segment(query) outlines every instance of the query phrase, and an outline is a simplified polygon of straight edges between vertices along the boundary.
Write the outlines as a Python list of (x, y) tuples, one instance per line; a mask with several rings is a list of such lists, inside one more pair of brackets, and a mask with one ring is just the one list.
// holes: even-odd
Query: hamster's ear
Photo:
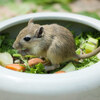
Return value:
[(42, 27), (40, 27), (37, 31), (37, 38), (41, 38), (43, 35), (44, 28)]
[(33, 24), (34, 24), (33, 21), (35, 20), (31, 19), (28, 21), (28, 25)]
[(28, 31), (30, 32), (34, 25), (33, 20), (34, 19), (30, 19), (28, 23)]

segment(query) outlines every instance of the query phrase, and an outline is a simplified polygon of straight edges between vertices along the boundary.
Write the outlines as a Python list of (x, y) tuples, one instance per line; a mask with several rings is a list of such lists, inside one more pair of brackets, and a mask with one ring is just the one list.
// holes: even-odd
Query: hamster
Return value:
[(49, 59), (53, 66), (51, 67), (47, 67), (46, 69), (47, 71), (56, 69), (56, 68), (60, 67), (59, 65), (64, 62), (65, 62), (76, 59), (83, 59), (88, 58), (95, 55), (100, 52), (100, 47), (99, 47), (95, 50), (92, 52), (88, 54), (81, 55), (77, 55), (75, 51), (76, 51), (76, 48), (75, 41), (71, 32), (66, 28), (62, 26), (57, 24), (43, 25), (35, 24), (33, 23), (33, 19), (29, 20), (28, 24), (25, 28), (21, 30), (16, 39), (14, 43), (13, 44), (13, 48), (17, 49), (20, 53), (25, 55), (26, 54), (30, 54), (35, 55), (41, 57), (39, 56), (45, 57)]

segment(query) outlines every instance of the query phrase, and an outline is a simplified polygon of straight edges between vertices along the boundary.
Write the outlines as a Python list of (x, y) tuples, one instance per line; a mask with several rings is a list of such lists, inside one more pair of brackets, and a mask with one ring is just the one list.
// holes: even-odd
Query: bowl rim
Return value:
[(78, 14), (70, 13), (55, 12), (42, 12), (40, 13), (28, 14), (15, 17), (9, 19), (4, 21), (0, 22), (0, 32), (5, 29), (11, 27), (11, 26), (19, 24), (23, 22), (27, 22), (29, 19), (34, 18), (34, 20), (39, 20), (37, 19), (42, 20), (43, 20), (46, 19), (44, 20), (50, 19), (48, 20), (52, 19), (50, 20), (54, 19), (59, 20), (67, 20), (80, 23), (87, 25), (98, 30), (99, 31), (100, 31), (100, 27), (99, 24), (100, 26), (100, 21), (94, 18)]
[[(100, 66), (99, 68), (100, 62), (99, 62), (89, 67), (83, 69), (71, 72), (62, 74), (32, 74), (16, 72), (2, 67), (0, 67), (0, 81), (1, 79), (0, 86), (0, 90), (13, 92), (17, 93), (30, 94), (39, 94), (46, 95), (44, 94), (50, 95), (67, 93), (74, 93), (79, 92), (88, 91), (99, 86), (100, 86), (100, 78), (99, 80), (100, 72)], [(14, 25), (21, 24), (19, 23), (27, 22), (30, 18), (34, 18), (34, 20), (52, 19), (63, 20), (67, 20), (84, 24), (94, 28), (95, 29), (99, 31), (100, 31), (100, 21), (86, 16), (76, 14), (68, 13), (56, 13), (52, 12), (54, 13), (41, 13), (29, 14), (12, 18), (7, 20), (0, 23), (0, 31), (1, 31)], [(84, 82), (85, 80), (85, 84)], [(78, 92), (77, 90), (78, 88)], [(39, 85), (40, 84), (42, 85)]]

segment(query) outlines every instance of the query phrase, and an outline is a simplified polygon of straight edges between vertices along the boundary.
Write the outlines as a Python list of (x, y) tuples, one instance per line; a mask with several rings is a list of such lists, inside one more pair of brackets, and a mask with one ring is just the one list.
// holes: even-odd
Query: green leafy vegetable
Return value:
[(97, 56), (95, 56), (88, 58), (83, 60), (83, 61), (78, 64), (74, 63), (74, 64), (76, 68), (76, 70), (77, 70), (87, 67), (96, 63), (99, 61), (100, 61), (100, 58), (99, 60)]
[[(87, 33), (83, 33), (76, 37), (75, 40), (78, 50), (77, 48), (76, 53), (79, 54), (80, 54), (81, 50), (80, 52), (80, 49), (83, 50), (84, 53), (88, 53), (93, 51), (93, 50), (97, 48), (98, 44), (98, 40), (100, 40), (98, 38), (100, 34), (99, 32), (92, 34), (94, 33), (89, 32)], [(77, 70), (80, 69), (87, 67), (98, 62), (99, 61), (100, 61), (100, 59), (98, 59), (98, 58), (95, 54), (95, 56), (82, 60), (81, 61), (79, 64), (75, 63), (73, 64), (75, 65)]]
[(0, 52), (7, 52), (11, 54), (16, 53), (17, 53), (17, 50), (13, 49), (12, 46), (12, 45), (14, 41), (14, 39), (10, 39), (9, 36), (9, 34), (4, 34), (0, 35)]
[[(95, 33), (91, 32), (86, 32), (84, 34), (84, 32), (79, 35), (75, 37), (75, 42), (78, 49), (82, 43), (82, 46), (85, 46), (83, 44), (87, 42), (86, 40), (89, 39), (89, 41), (92, 40), (88, 38), (91, 38), (89, 37), (99, 40), (95, 42), (99, 45), (100, 45), (100, 40), (99, 42), (100, 38), (100, 32), (93, 32)], [(92, 41), (94, 42), (93, 39)]]
[(44, 67), (44, 65), (40, 63), (36, 65), (31, 68), (29, 69), (31, 70), (27, 69), (26, 70), (25, 72), (30, 73), (32, 73), (37, 74), (35, 73), (40, 74), (46, 73)]
[(76, 52), (78, 55), (82, 54), (82, 51), (79, 47), (76, 51)]

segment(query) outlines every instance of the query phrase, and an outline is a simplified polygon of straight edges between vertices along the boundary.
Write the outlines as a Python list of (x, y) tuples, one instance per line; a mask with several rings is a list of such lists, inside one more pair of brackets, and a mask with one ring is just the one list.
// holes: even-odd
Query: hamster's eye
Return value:
[(28, 37), (24, 37), (25, 42), (26, 41), (28, 41), (32, 38)]

